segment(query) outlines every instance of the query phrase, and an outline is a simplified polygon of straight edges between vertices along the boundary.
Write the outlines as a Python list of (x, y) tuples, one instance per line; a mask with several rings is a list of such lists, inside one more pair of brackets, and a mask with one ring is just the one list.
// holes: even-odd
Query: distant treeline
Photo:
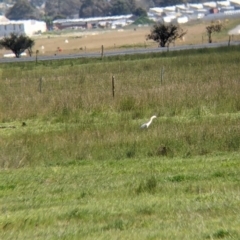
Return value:
[(161, 7), (179, 4), (183, 4), (188, 2), (194, 3), (198, 3), (205, 2), (202, 0), (197, 1), (195, 0), (188, 1), (184, 0), (66, 0), (23, 0), (8, 0), (5, 2), (15, 4), (7, 11), (6, 15), (9, 19), (13, 20), (24, 19), (33, 19), (44, 20), (49, 19), (53, 20), (57, 18), (70, 18), (74, 16), (81, 18), (93, 17), (108, 16), (118, 15), (133, 14), (137, 16), (146, 14), (149, 8), (154, 7)]

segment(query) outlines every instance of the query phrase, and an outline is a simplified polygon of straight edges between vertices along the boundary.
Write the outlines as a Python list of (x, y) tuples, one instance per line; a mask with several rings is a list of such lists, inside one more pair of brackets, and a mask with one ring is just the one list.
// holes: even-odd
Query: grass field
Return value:
[(87, 160), (77, 161), (67, 166), (63, 166), (26, 168), (13, 170), (2, 170), (0, 174), (0, 202), (1, 208), (0, 225), (1, 229), (0, 234), (0, 239), (101, 239), (219, 239), (239, 239), (240, 235), (239, 227), (240, 223), (239, 210), (240, 190), (239, 183), (240, 153), (231, 153), (212, 156), (204, 156), (185, 159), (179, 158), (137, 158), (118, 161), (114, 160), (91, 161)]
[[(0, 64), (0, 239), (162, 239), (240, 239), (240, 204), (240, 151), (240, 93), (239, 76), (240, 46), (208, 49), (140, 55), (123, 56), (98, 59), (81, 59), (22, 63)], [(140, 129), (141, 124), (147, 121), (152, 115), (157, 115), (149, 129)], [(112, 90), (113, 75), (115, 80), (114, 97)]]

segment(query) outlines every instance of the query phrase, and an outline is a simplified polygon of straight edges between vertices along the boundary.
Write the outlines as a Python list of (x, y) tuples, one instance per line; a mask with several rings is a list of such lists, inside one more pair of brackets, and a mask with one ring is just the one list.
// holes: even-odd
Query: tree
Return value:
[(53, 18), (48, 16), (44, 15), (42, 19), (46, 24), (48, 30), (52, 30), (53, 28)]
[(151, 30), (150, 34), (147, 35), (146, 39), (149, 40), (151, 39), (159, 43), (159, 46), (164, 47), (167, 45), (168, 46), (170, 46), (168, 45), (176, 40), (176, 39), (181, 38), (188, 32), (186, 31), (185, 31), (177, 25), (171, 24), (156, 23)]
[(208, 42), (211, 43), (212, 43), (212, 33), (217, 32), (221, 32), (221, 31), (223, 28), (223, 24), (220, 22), (211, 22), (211, 25), (207, 26), (206, 29), (208, 38)]
[(140, 7), (138, 7), (138, 9), (137, 7), (133, 13), (135, 16), (142, 17), (144, 16), (145, 18), (147, 15), (147, 11), (144, 9)]
[(129, 6), (128, 2), (127, 2), (124, 0), (114, 0), (112, 1), (111, 2), (112, 5), (111, 10), (111, 15), (123, 15), (130, 14), (131, 12), (130, 6)]
[(20, 58), (21, 54), (22, 53), (26, 50), (28, 50), (30, 54), (32, 51), (32, 47), (34, 46), (35, 42), (30, 38), (29, 37), (22, 34), (20, 35), (13, 33), (11, 33), (9, 37), (5, 37), (1, 40), (0, 41), (0, 46), (10, 50), (14, 53), (17, 58)]
[(32, 0), (30, 1), (32, 5), (36, 7), (37, 5), (38, 7), (45, 3), (45, 0)]
[(40, 15), (37, 9), (30, 4), (27, 0), (19, 0), (13, 5), (14, 6), (10, 8), (6, 14), (6, 17), (11, 20), (21, 20), (36, 19), (40, 19)]
[(78, 14), (81, 4), (79, 0), (67, 0), (69, 1), (61, 0), (46, 0), (45, 3), (45, 13), (48, 17), (55, 18), (57, 17), (55, 16), (62, 16), (65, 18), (67, 17), (72, 18), (73, 15)]
[(79, 16), (80, 18), (93, 17), (107, 16), (110, 15), (110, 4), (108, 1), (102, 0), (82, 0), (81, 2), (81, 6), (79, 10)]
[(140, 1), (136, 1), (137, 5), (137, 7), (140, 7), (146, 10), (146, 11), (150, 8), (156, 7), (155, 6), (155, 5), (153, 1), (154, 0), (138, 0)]

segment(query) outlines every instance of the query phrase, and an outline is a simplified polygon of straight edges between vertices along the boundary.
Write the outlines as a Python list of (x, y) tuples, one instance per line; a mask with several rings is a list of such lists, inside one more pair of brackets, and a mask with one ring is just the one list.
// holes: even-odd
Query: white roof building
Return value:
[(229, 7), (231, 5), (230, 2), (231, 1), (217, 1), (217, 5), (220, 7)]
[(155, 14), (160, 15), (164, 12), (163, 9), (164, 8), (158, 7), (153, 7), (155, 8), (150, 8), (149, 11), (150, 14)]
[(170, 23), (171, 22), (178, 17), (175, 15), (169, 15), (164, 17), (163, 16), (163, 21), (166, 23)]
[(11, 21), (5, 17), (6, 16), (0, 15), (0, 23), (7, 22)]
[(149, 14), (153, 20), (154, 16), (157, 21), (162, 21), (166, 23), (174, 22), (183, 23), (194, 20), (199, 19), (209, 20), (207, 21), (214, 20), (223, 18), (236, 17), (240, 17), (240, 0), (220, 0), (216, 1), (207, 1), (203, 3), (194, 3), (178, 4), (175, 6), (173, 6), (158, 8), (157, 7), (149, 9)]
[(188, 9), (188, 7), (184, 4), (178, 4), (180, 5), (176, 5), (176, 10), (179, 11), (187, 11)]
[(102, 17), (97, 17), (87, 18), (69, 19), (57, 19), (53, 21), (54, 26), (59, 29), (71, 28), (79, 26), (84, 26), (84, 27), (88, 24), (94, 24), (98, 25), (99, 23), (108, 22), (109, 26), (110, 25), (114, 22), (119, 21), (117, 22), (121, 22), (122, 25), (127, 25), (127, 24), (129, 20), (133, 15), (131, 14), (127, 15), (112, 16)]
[(41, 21), (31, 20), (20, 20), (18, 21), (9, 21), (1, 22), (0, 20), (0, 37), (4, 37), (8, 36), (12, 33), (21, 34), (25, 34), (30, 37), (31, 36), (37, 33), (47, 32), (47, 27), (45, 22)]
[(204, 8), (203, 5), (204, 4), (197, 4), (191, 3), (193, 4), (190, 3), (186, 5), (189, 7), (187, 8), (197, 10), (202, 10)]
[(240, 0), (229, 0), (232, 5), (236, 5), (240, 7)]
[(189, 20), (187, 16), (181, 16), (183, 17), (178, 17), (177, 20), (178, 23), (181, 24), (188, 22)]
[(209, 8), (216, 8), (217, 6), (217, 2), (211, 1), (213, 2), (207, 2), (203, 3), (203, 6)]
[(171, 12), (175, 12), (176, 10), (176, 6), (167, 6), (169, 7), (164, 7), (164, 11)]

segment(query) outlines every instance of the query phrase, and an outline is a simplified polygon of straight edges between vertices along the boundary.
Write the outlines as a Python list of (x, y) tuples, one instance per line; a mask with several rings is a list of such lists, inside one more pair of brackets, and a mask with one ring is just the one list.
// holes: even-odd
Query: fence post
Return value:
[(116, 77), (112, 76), (112, 95), (114, 99), (115, 93), (115, 78)]
[(38, 60), (38, 56), (39, 50), (36, 50), (36, 64)]
[(230, 46), (231, 36), (232, 35), (229, 35), (228, 46)]

